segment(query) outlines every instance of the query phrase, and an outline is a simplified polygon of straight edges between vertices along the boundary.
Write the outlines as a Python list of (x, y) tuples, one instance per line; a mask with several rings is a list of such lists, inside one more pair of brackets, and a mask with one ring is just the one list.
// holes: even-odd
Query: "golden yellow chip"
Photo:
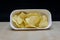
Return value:
[(19, 24), (15, 22), (13, 22), (13, 25), (17, 28), (24, 28), (24, 23), (20, 24)]
[(26, 28), (35, 28), (37, 26), (33, 26), (32, 24), (32, 26), (28, 24), (29, 25), (25, 25)]
[(41, 20), (39, 24), (39, 27), (44, 28), (42, 27), (47, 27), (48, 25), (47, 17), (44, 15), (43, 15)]
[(23, 19), (19, 16), (16, 15), (12, 17), (12, 21), (17, 22), (15, 23), (21, 24), (23, 21)]
[(20, 24), (24, 21), (23, 20), (20, 16), (17, 16), (17, 23)]
[(47, 27), (48, 23), (47, 21), (43, 21), (45, 22), (40, 22), (39, 27), (42, 28)]
[(26, 22), (29, 24), (35, 25), (36, 24), (40, 21), (40, 18), (37, 16), (32, 16), (28, 18), (26, 18)]
[(17, 27), (16, 22), (13, 22), (12, 20), (13, 25), (16, 27)]
[(30, 28), (31, 26), (31, 28), (35, 27), (29, 24), (24, 20), (24, 25), (26, 28)]
[(16, 22), (17, 18), (17, 15), (15, 15), (12, 17), (12, 21), (15, 22)]
[(22, 28), (25, 28), (24, 23), (20, 24), (21, 29)]
[(46, 15), (42, 15), (42, 20), (44, 21), (48, 21), (48, 20)]
[(32, 16), (28, 18), (26, 18), (26, 21), (29, 25), (26, 26), (33, 28), (34, 27), (36, 27), (36, 25), (40, 20), (41, 19), (37, 16)]
[(42, 14), (34, 13), (29, 13), (28, 12), (27, 17), (34, 16), (40, 16)]
[(26, 14), (23, 12), (22, 12), (18, 15), (22, 18), (25, 19), (26, 18)]

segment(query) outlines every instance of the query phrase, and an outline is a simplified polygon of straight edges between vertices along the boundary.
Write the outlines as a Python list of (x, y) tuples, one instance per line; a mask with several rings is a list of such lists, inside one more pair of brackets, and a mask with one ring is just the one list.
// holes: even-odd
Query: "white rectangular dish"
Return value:
[[(12, 11), (12, 13), (10, 15), (10, 27), (15, 30), (24, 30), (35, 29), (47, 29), (51, 27), (52, 23), (51, 13), (47, 10), (45, 9), (19, 9), (21, 10), (16, 10)], [(20, 12), (21, 11), (27, 11), (25, 12), (32, 11), (37, 11), (42, 12), (42, 13), (47, 15), (48, 17), (48, 26), (45, 28), (17, 28), (13, 25), (12, 21), (12, 17), (15, 13), (16, 15), (16, 12)]]

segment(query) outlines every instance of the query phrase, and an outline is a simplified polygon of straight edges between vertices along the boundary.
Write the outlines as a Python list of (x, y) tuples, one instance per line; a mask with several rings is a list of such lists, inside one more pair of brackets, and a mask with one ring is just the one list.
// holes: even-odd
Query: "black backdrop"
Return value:
[(55, 1), (48, 1), (50, 0), (46, 1), (47, 0), (43, 1), (40, 1), (36, 0), (38, 1), (32, 0), (33, 1), (29, 0), (31, 1), (27, 0), (19, 0), (21, 1), (17, 0), (11, 0), (13, 1), (10, 0), (6, 1), (8, 0), (3, 1), (5, 0), (0, 0), (0, 22), (5, 21), (10, 21), (10, 14), (13, 10), (18, 9), (47, 9), (51, 12), (53, 21), (60, 21), (60, 10), (59, 1), (53, 0)]

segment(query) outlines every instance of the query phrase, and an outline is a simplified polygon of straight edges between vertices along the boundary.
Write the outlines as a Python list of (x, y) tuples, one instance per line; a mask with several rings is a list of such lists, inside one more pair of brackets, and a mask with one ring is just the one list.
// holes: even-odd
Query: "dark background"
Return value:
[(54, 0), (50, 1), (48, 0), (42, 1), (36, 0), (38, 1), (32, 0), (19, 0), (21, 1), (17, 0), (11, 0), (13, 1), (9, 0), (7, 0), (3, 1), (5, 0), (0, 0), (0, 22), (5, 21), (10, 21), (10, 14), (13, 10), (18, 9), (47, 9), (51, 12), (52, 16), (52, 20), (55, 21), (60, 21), (60, 8), (59, 4), (60, 6), (59, 1)]

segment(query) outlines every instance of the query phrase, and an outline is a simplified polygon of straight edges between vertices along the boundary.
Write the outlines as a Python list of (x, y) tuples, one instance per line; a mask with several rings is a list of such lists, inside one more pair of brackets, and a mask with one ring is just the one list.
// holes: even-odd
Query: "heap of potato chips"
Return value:
[(40, 13), (35, 12), (31, 12), (27, 13), (25, 12), (21, 12), (18, 14), (13, 15), (12, 20), (14, 26), (18, 28), (44, 28), (48, 26), (48, 23), (47, 16)]

